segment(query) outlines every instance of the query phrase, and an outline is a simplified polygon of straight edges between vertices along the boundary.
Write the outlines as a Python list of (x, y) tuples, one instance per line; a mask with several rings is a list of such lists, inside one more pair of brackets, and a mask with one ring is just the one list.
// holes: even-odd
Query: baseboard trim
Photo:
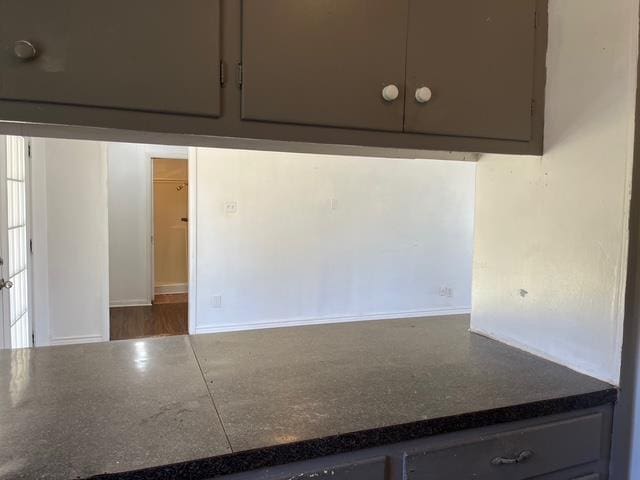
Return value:
[(49, 344), (53, 346), (64, 345), (80, 344), (85, 343), (94, 343), (108, 341), (108, 339), (104, 339), (101, 335), (89, 335), (85, 336), (80, 336), (58, 337), (51, 337)]
[(196, 327), (195, 334), (217, 333), (287, 327), (313, 325), (356, 322), (365, 321), (385, 320), (452, 315), (471, 314), (471, 307), (452, 307), (450, 308), (437, 308), (425, 310), (375, 314), (368, 314), (356, 316), (340, 316), (313, 318), (299, 318), (284, 320), (238, 324), (226, 324)]
[(115, 300), (110, 302), (110, 307), (124, 307), (145, 306), (150, 306), (151, 304), (148, 299), (134, 299), (132, 300)]
[(188, 283), (180, 283), (176, 284), (159, 285), (155, 286), (154, 291), (155, 295), (166, 294), (177, 294), (188, 293)]

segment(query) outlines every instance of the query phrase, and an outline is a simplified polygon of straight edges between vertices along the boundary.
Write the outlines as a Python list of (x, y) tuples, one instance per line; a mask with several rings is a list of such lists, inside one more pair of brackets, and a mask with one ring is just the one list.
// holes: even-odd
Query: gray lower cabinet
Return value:
[(468, 443), (451, 447), (412, 451), (406, 455), (406, 480), (446, 480), (457, 477), (479, 479), (514, 479), (523, 480), (569, 467), (594, 462), (600, 458), (601, 450), (602, 414), (596, 413), (588, 416), (510, 431), (488, 436)]
[[(386, 480), (386, 457), (379, 457), (381, 458), (361, 461), (356, 461), (342, 465), (334, 465), (330, 467), (303, 473), (296, 475), (295, 480), (327, 479), (338, 480)], [(278, 480), (292, 480), (288, 474), (277, 479)]]
[(288, 480), (293, 478), (304, 480), (319, 479), (352, 480), (607, 480), (608, 474), (612, 407), (606, 406), (588, 410), (437, 436), (373, 448), (227, 476), (224, 480)]
[(575, 469), (571, 469), (566, 471), (562, 471), (547, 475), (534, 477), (526, 480), (604, 480), (608, 477), (606, 474), (594, 473), (584, 473), (585, 469), (583, 467), (582, 471), (576, 471)]
[(220, 0), (111, 0), (102, 2), (91, 0), (3, 0), (0, 4), (0, 99), (57, 104), (217, 117), (221, 114), (219, 71), (220, 67)]

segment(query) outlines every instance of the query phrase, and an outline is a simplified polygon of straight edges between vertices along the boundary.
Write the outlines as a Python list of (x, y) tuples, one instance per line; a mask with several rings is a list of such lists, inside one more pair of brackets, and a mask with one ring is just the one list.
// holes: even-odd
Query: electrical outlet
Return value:
[(453, 289), (449, 287), (444, 286), (439, 289), (439, 295), (443, 297), (447, 297), (449, 298), (453, 297)]
[(226, 214), (233, 214), (237, 213), (238, 209), (238, 206), (236, 201), (228, 201), (224, 203), (224, 210)]
[(213, 297), (212, 295), (211, 304), (212, 308), (222, 308), (222, 296), (220, 295), (214, 295)]

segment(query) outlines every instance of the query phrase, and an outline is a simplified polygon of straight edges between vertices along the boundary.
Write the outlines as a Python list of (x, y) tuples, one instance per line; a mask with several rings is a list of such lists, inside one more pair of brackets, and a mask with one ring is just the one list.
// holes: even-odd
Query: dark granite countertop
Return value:
[(468, 332), (468, 316), (441, 317), (365, 322), (182, 337), (173, 337), (0, 352), (0, 479), (47, 479), (96, 478), (146, 479), (205, 478), (444, 433), (586, 408), (616, 401), (616, 388), (535, 356)]

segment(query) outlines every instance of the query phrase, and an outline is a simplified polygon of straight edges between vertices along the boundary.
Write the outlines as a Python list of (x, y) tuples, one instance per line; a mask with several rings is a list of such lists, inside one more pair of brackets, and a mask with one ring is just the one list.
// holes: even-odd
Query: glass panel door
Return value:
[(6, 211), (4, 212), (5, 224), (2, 241), (4, 249), (2, 273), (4, 280), (2, 292), (4, 306), (5, 326), (5, 346), (12, 348), (24, 348), (32, 346), (32, 331), (30, 310), (29, 273), (29, 255), (28, 196), (28, 142), (24, 137), (6, 136), (4, 177), (6, 201)]

